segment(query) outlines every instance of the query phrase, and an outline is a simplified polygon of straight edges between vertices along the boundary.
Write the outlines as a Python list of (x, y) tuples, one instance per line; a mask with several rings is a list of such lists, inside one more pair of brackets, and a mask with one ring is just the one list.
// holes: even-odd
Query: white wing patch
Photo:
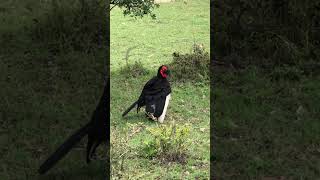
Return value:
[(158, 122), (163, 123), (166, 113), (168, 105), (169, 105), (169, 101), (171, 98), (171, 94), (168, 94), (166, 97), (165, 105), (163, 111), (161, 115), (158, 119)]

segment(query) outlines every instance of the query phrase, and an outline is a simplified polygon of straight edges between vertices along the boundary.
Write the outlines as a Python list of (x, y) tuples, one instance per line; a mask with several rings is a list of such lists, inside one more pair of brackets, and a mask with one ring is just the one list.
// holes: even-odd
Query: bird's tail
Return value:
[(122, 117), (123, 117), (133, 109), (138, 103), (138, 101), (134, 102), (122, 115)]
[(44, 174), (45, 173), (51, 168), (61, 159), (69, 152), (71, 148), (83, 138), (88, 132), (90, 128), (90, 124), (88, 123), (83, 127), (78, 130), (72, 135), (50, 156), (40, 167), (38, 171), (40, 174)]

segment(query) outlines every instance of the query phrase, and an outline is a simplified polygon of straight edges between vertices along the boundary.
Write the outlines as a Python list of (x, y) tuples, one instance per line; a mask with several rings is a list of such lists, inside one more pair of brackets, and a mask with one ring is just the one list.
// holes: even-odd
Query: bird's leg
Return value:
[(97, 141), (93, 146), (90, 156), (91, 157), (93, 158), (91, 159), (97, 159), (96, 150), (96, 149), (101, 143), (101, 141)]
[(90, 136), (88, 136), (87, 151), (87, 160), (86, 158), (87, 163), (90, 163), (90, 154), (92, 153), (90, 153), (93, 143), (93, 138)]

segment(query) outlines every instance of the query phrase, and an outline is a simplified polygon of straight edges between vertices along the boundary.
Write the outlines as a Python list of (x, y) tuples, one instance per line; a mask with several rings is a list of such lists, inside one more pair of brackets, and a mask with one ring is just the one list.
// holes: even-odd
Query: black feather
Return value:
[(40, 174), (44, 174), (45, 173), (52, 167), (62, 158), (69, 152), (71, 148), (75, 146), (88, 132), (90, 128), (89, 122), (88, 124), (84, 126), (77, 131), (72, 135), (55, 151), (40, 167), (38, 171)]
[(134, 102), (122, 115), (122, 117), (123, 117), (129, 113), (138, 103), (138, 101)]

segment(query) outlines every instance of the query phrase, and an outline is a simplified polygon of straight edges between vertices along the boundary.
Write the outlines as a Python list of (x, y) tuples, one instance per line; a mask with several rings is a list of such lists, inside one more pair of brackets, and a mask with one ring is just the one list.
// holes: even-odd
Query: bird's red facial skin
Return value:
[(160, 71), (161, 76), (164, 78), (168, 77), (167, 76), (167, 74), (165, 74), (165, 72), (167, 69), (167, 67), (165, 66), (163, 66)]

